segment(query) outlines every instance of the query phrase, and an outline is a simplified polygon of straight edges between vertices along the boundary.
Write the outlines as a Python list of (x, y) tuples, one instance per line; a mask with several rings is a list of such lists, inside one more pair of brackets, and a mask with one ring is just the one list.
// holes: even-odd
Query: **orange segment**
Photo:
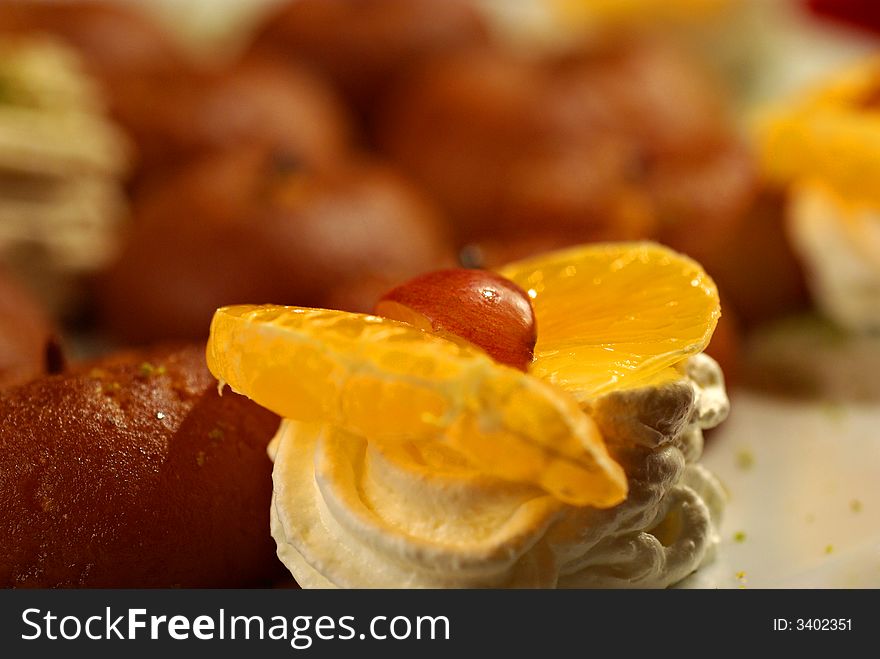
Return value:
[(530, 372), (568, 391), (582, 402), (616, 389), (653, 384), (676, 375), (670, 368), (707, 347), (720, 315), (719, 297), (714, 282), (696, 262), (667, 248), (651, 243), (616, 243), (581, 246), (513, 263), (500, 269), (500, 273), (520, 285), (532, 298), (539, 331)]
[(762, 167), (769, 178), (782, 184), (801, 179), (816, 179), (825, 181), (844, 197), (880, 204), (880, 192), (877, 184), (880, 179), (880, 57), (875, 56), (838, 74), (795, 103), (766, 110), (757, 122)]
[(215, 312), (206, 356), (210, 370), (222, 382), (282, 416), (300, 421), (315, 421), (346, 430), (376, 442), (435, 442), (453, 448), (478, 470), (506, 479), (535, 484), (568, 504), (609, 507), (625, 499), (627, 482), (621, 467), (610, 458), (595, 424), (569, 395), (529, 375), (497, 363), (477, 349), (432, 335), (400, 322), (347, 312), (267, 305), (224, 307)]

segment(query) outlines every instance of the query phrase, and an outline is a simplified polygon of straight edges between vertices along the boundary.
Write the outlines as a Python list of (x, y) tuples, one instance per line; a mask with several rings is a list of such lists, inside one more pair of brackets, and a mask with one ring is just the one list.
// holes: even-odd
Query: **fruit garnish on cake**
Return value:
[(832, 319), (847, 329), (858, 331), (871, 331), (880, 328), (880, 167), (880, 57), (874, 57), (839, 73), (798, 99), (768, 110), (758, 126), (763, 168), (768, 178), (788, 191), (787, 224), (790, 236), (806, 267), (812, 292), (819, 307)]
[(508, 265), (498, 273), (452, 270), (424, 275), (386, 293), (375, 310), (395, 318), (274, 305), (222, 307), (215, 313), (206, 358), (216, 378), (285, 418), (269, 450), (274, 461), (272, 529), (281, 558), (302, 587), (657, 587), (678, 582), (713, 555), (724, 494), (715, 479), (696, 462), (702, 450), (702, 429), (718, 424), (726, 414), (727, 402), (720, 370), (703, 352), (720, 314), (716, 286), (697, 263), (653, 243), (582, 246)]

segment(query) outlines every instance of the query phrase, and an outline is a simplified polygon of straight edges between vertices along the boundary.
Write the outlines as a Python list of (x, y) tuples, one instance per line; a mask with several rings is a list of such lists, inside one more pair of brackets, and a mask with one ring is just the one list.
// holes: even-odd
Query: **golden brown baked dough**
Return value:
[(137, 144), (141, 167), (147, 178), (166, 174), (169, 169), (187, 166), (189, 160), (210, 151), (245, 144), (266, 144), (285, 151), (298, 160), (313, 167), (329, 167), (343, 158), (349, 148), (351, 123), (348, 112), (329, 85), (300, 67), (289, 65), (283, 66), (269, 59), (252, 57), (224, 68), (199, 70), (185, 68), (168, 75), (132, 79), (115, 97), (115, 115)]
[(467, 0), (298, 0), (285, 4), (270, 15), (258, 31), (253, 51), (273, 53), (293, 62), (304, 62), (332, 80), (362, 114), (367, 115), (397, 80), (433, 56), (488, 42), (488, 30), (485, 21)]
[[(78, 57), (76, 62), (95, 84), (114, 121), (134, 137), (135, 156), (152, 155), (155, 145), (139, 140), (142, 136), (138, 122), (152, 113), (160, 119), (172, 113), (175, 101), (169, 94), (173, 83), (192, 74), (194, 68), (189, 56), (160, 25), (130, 3), (73, 0), (69, 2), (43, 2), (27, 0), (14, 0), (0, 3), (0, 34), (24, 35), (30, 38), (49, 37), (59, 40), (72, 49)], [(136, 168), (130, 172), (135, 175), (141, 173)]]
[(548, 241), (572, 243), (598, 239), (656, 238), (686, 252), (694, 252), (694, 243), (719, 241), (753, 201), (755, 182), (753, 163), (725, 115), (717, 91), (690, 59), (663, 43), (643, 40), (614, 43), (565, 53), (535, 57), (497, 47), (436, 59), (398, 89), (379, 123), (377, 142), (403, 169), (428, 190), (455, 221), (459, 241), (489, 241), (488, 252), (498, 252), (496, 241), (510, 241), (516, 250)]
[(271, 465), (265, 449), (277, 427), (278, 418), (242, 397), (228, 391), (219, 397), (216, 382), (205, 366), (202, 346), (124, 353), (66, 374), (46, 377), (0, 393), (0, 587), (234, 587), (266, 584), (281, 574), (267, 522), (271, 491)]
[(186, 58), (179, 46), (158, 24), (129, 4), (82, 0), (72, 0), (61, 2), (47, 2), (28, 0), (10, 0), (0, 4), (0, 33), (29, 33), (40, 32), (56, 36), (78, 51), (91, 74), (108, 83), (123, 83), (126, 78), (179, 69)]
[(780, 191), (765, 190), (761, 192), (755, 204), (736, 226), (727, 232), (723, 240), (710, 245), (699, 257), (726, 295), (722, 305), (725, 315), (731, 307), (735, 308), (745, 328), (754, 327), (774, 318), (807, 310), (810, 304), (803, 267), (795, 254), (786, 234), (785, 217), (785, 195)]
[(132, 230), (119, 261), (103, 276), (98, 289), (104, 324), (120, 338), (143, 342), (163, 338), (206, 338), (213, 311), (224, 304), (270, 302), (368, 312), (379, 296), (390, 286), (454, 261), (438, 216), (421, 195), (389, 169), (375, 164), (352, 164), (327, 172), (316, 172), (283, 152), (241, 148), (205, 157), (148, 193), (136, 205)]

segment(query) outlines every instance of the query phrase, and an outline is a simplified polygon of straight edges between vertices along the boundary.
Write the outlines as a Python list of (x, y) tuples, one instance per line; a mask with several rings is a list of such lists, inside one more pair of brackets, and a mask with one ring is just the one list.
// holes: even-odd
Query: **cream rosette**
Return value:
[(284, 421), (269, 450), (275, 462), (271, 526), (280, 557), (302, 587), (382, 588), (517, 587), (665, 587), (682, 579), (711, 557), (717, 542), (724, 492), (715, 478), (696, 462), (702, 451), (702, 430), (719, 424), (727, 414), (728, 403), (720, 370), (712, 359), (701, 354), (688, 359), (677, 382), (605, 394), (587, 406), (605, 436), (611, 455), (625, 468), (630, 490), (625, 502), (607, 510), (567, 505), (538, 488), (486, 476), (472, 469), (455, 453), (432, 446), (424, 452), (416, 444), (393, 448), (322, 425)]

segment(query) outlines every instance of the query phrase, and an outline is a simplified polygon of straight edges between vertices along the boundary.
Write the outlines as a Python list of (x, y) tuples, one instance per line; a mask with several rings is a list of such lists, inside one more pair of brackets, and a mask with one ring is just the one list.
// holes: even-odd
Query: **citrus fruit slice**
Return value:
[(665, 247), (648, 242), (597, 244), (572, 248), (512, 263), (498, 271), (522, 287), (532, 299), (539, 332), (530, 373), (568, 391), (582, 403), (616, 389), (642, 386), (678, 376), (671, 368), (707, 346), (720, 316), (719, 298), (714, 282), (696, 262)]
[(477, 348), (434, 335), (397, 321), (337, 311), (268, 305), (223, 307), (214, 314), (207, 351), (207, 363), (215, 378), (285, 418), (337, 427), (376, 442), (435, 442), (452, 447), (477, 469), (504, 479), (535, 484), (567, 504), (609, 507), (625, 499), (627, 485), (623, 470), (609, 455), (594, 423), (568, 394), (532, 376), (496, 362)]
[(785, 184), (800, 179), (816, 179), (827, 182), (843, 198), (879, 203), (880, 197), (876, 183), (880, 178), (880, 57), (873, 57), (839, 73), (794, 104), (766, 109), (757, 121), (761, 164), (766, 176), (775, 182)]

